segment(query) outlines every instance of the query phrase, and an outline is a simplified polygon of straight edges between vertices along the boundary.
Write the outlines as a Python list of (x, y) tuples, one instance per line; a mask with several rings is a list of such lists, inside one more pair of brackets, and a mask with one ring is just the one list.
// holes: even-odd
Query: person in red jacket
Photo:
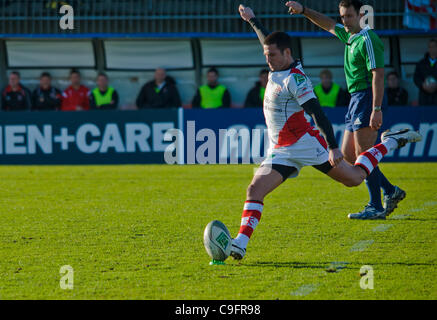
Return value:
[(61, 111), (75, 111), (88, 110), (90, 109), (89, 100), (89, 96), (90, 92), (88, 88), (82, 85), (81, 84), (81, 77), (80, 72), (76, 70), (72, 70), (70, 73), (70, 80), (71, 84), (63, 93)]

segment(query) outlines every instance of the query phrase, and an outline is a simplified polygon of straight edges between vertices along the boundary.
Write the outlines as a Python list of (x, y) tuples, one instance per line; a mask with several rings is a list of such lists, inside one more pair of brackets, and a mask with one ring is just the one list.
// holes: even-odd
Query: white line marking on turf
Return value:
[(404, 215), (397, 215), (392, 217), (391, 219), (394, 220), (403, 220), (411, 216), (412, 215), (406, 214), (402, 214)]
[(436, 206), (437, 205), (437, 201), (430, 201), (423, 204), (426, 206)]
[(305, 296), (317, 289), (318, 285), (319, 284), (307, 284), (303, 285), (296, 290), (291, 292), (290, 294), (296, 296)]
[(371, 231), (378, 232), (383, 232), (389, 229), (394, 225), (391, 224), (381, 224), (377, 226)]
[(367, 248), (368, 247), (374, 243), (374, 240), (362, 240), (364, 241), (360, 241), (353, 245), (351, 249), (350, 250), (351, 252), (362, 251), (366, 250)]
[(413, 209), (412, 209), (408, 212), (419, 212), (424, 210), (424, 208), (415, 208)]

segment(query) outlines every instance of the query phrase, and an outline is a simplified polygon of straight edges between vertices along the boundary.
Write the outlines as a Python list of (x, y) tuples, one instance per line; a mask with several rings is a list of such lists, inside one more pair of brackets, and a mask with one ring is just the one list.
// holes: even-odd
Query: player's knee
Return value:
[[(247, 199), (254, 199), (263, 198), (260, 188), (254, 183), (252, 183), (248, 186), (247, 191)], [(258, 199), (261, 200), (263, 199)]]
[(343, 183), (346, 187), (356, 187), (360, 185), (362, 182), (364, 180), (360, 178), (362, 177), (355, 176), (357, 177), (353, 176), (355, 177), (350, 177), (346, 179)]

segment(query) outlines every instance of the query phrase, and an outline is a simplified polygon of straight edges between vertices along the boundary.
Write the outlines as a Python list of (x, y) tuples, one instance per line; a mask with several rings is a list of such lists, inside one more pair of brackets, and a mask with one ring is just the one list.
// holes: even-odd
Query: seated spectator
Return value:
[(9, 74), (9, 83), (2, 92), (1, 106), (1, 110), (6, 111), (26, 111), (30, 110), (31, 106), (31, 92), (25, 87), (20, 83), (20, 72), (14, 71)]
[(62, 101), (62, 94), (60, 90), (56, 88), (51, 86), (51, 75), (47, 72), (43, 72), (40, 77), (40, 83), (39, 87), (34, 90), (32, 96), (32, 111), (51, 111), (60, 110)]
[(333, 73), (329, 70), (326, 69), (321, 71), (320, 75), (319, 75), (321, 82), (319, 85), (315, 86), (314, 91), (319, 99), (321, 107), (323, 107), (349, 106), (350, 95), (337, 84), (333, 82)]
[(259, 76), (259, 81), (256, 82), (254, 87), (250, 90), (246, 98), (244, 105), (245, 108), (252, 107), (262, 107), (263, 105), (264, 96), (268, 80), (269, 71), (266, 69), (264, 69), (260, 71)]
[(210, 68), (207, 73), (207, 84), (200, 87), (198, 89), (192, 103), (193, 108), (198, 108), (200, 107), (205, 109), (218, 108), (222, 107), (225, 108), (229, 108), (231, 104), (231, 97), (229, 92), (227, 88), (223, 85), (218, 83), (218, 79), (219, 75), (218, 70), (214, 68)]
[(89, 110), (90, 106), (89, 105), (89, 93), (90, 95), (89, 89), (81, 84), (81, 76), (79, 70), (72, 70), (70, 73), (70, 80), (71, 84), (63, 93), (62, 105), (61, 110), (64, 111), (74, 111)]
[(419, 89), (419, 105), (424, 106), (433, 105), (437, 106), (437, 39), (431, 39), (428, 45), (428, 52), (426, 53), (424, 58), (417, 63), (414, 75), (414, 81), (416, 85)]
[(97, 78), (96, 82), (97, 86), (96, 88), (92, 90), (90, 97), (90, 109), (104, 110), (117, 109), (119, 101), (119, 97), (117, 91), (112, 87), (108, 85), (108, 76), (104, 73), (100, 73)]
[(176, 87), (176, 84), (173, 78), (167, 76), (165, 69), (159, 68), (155, 70), (154, 80), (147, 83), (143, 86), (137, 98), (136, 102), (138, 109), (149, 108), (165, 108), (180, 107), (182, 104), (179, 93)]
[(408, 104), (408, 93), (404, 88), (400, 87), (400, 81), (398, 73), (394, 71), (390, 72), (387, 76), (387, 83), (386, 94), (388, 101), (388, 105), (391, 106), (407, 106)]

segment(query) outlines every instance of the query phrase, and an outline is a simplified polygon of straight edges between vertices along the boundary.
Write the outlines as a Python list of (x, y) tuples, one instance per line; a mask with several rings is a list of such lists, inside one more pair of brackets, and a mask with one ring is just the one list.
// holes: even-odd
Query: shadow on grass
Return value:
[(261, 262), (249, 263), (243, 263), (233, 266), (256, 267), (290, 268), (301, 269), (321, 269), (328, 270), (332, 268), (337, 270), (346, 269), (350, 269), (359, 268), (363, 265), (380, 266), (390, 265), (407, 266), (437, 266), (437, 263), (403, 262), (361, 262), (357, 261), (351, 262), (347, 262), (336, 264), (332, 262), (315, 262), (311, 263), (294, 261), (290, 262), (259, 261)]
[(293, 261), (291, 262), (283, 262), (265, 261), (261, 261), (259, 262), (251, 263), (247, 263), (241, 264), (247, 267), (264, 267), (285, 268), (302, 268), (307, 269), (305, 268), (312, 269), (325, 269), (332, 263), (330, 262), (326, 262), (310, 263)]
[[(391, 219), (390, 221), (397, 221), (395, 220), (404, 221), (437, 221), (437, 218), (415, 218), (407, 217), (409, 218), (401, 219)], [(390, 220), (386, 220), (388, 221)]]

